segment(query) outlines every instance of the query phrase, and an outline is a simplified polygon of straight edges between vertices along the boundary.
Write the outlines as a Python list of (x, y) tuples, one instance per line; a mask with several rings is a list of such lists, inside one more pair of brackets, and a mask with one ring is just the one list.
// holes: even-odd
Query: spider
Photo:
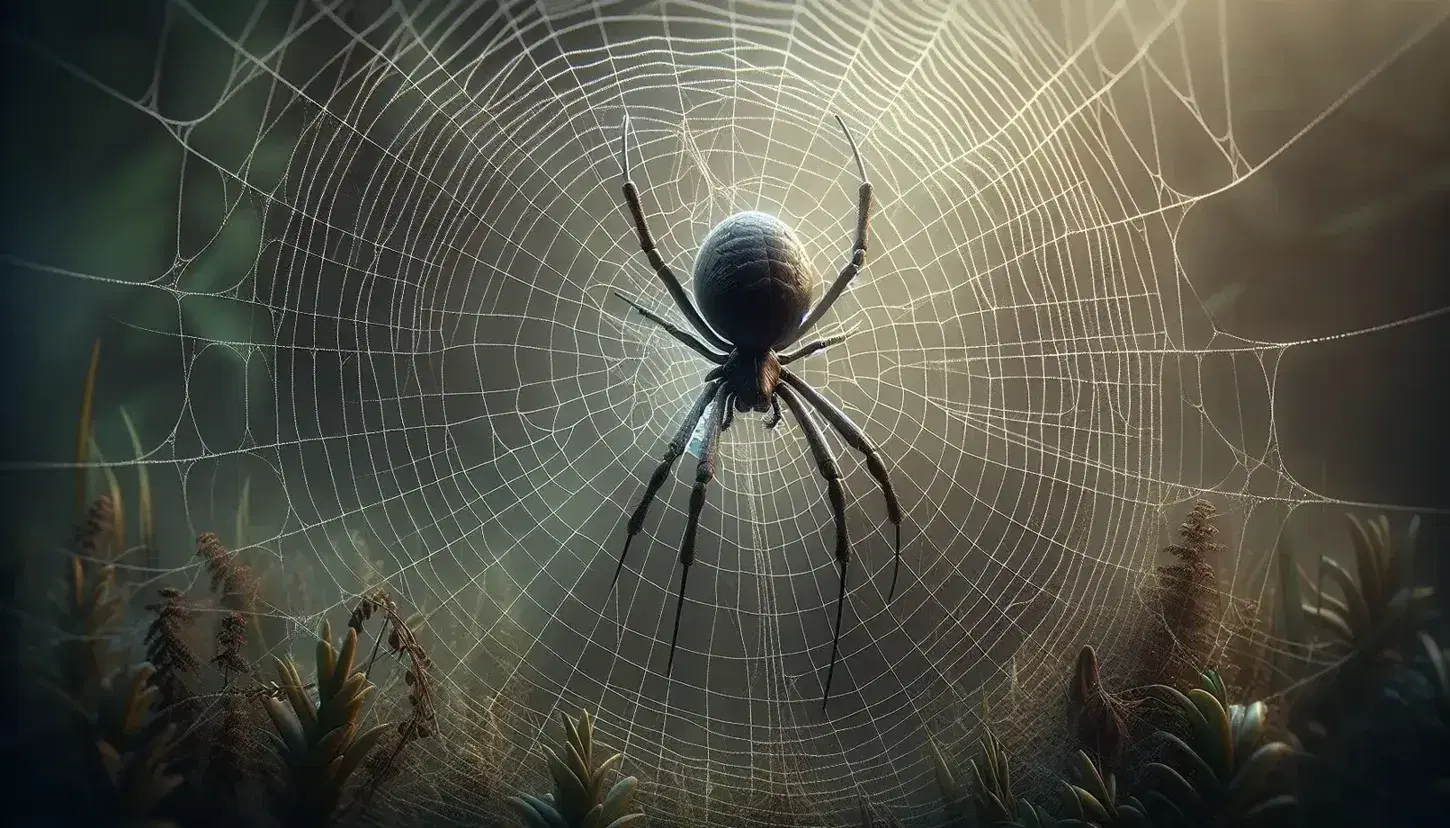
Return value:
[(715, 473), (720, 434), (731, 426), (736, 411), (771, 412), (768, 430), (780, 424), (782, 400), (799, 425), (826, 486), (834, 517), (836, 559), (841, 569), (830, 667), (824, 689), (823, 708), (828, 701), (837, 658), (851, 548), (845, 518), (845, 497), (841, 472), (815, 415), (823, 417), (844, 441), (862, 455), (885, 498), (888, 516), (895, 529), (895, 560), (888, 603), (894, 598), (900, 562), (901, 508), (878, 448), (844, 412), (786, 366), (843, 341), (845, 336), (827, 337), (779, 354), (810, 332), (863, 267), (867, 243), (872, 190), (851, 133), (837, 115), (860, 174), (856, 235), (849, 259), (819, 302), (810, 307), (816, 274), (803, 247), (791, 228), (773, 215), (755, 211), (739, 212), (721, 221), (704, 240), (694, 267), (695, 307), (654, 243), (629, 168), (629, 120), (626, 114), (621, 130), (620, 163), (623, 193), (642, 251), (694, 331), (685, 331), (616, 291), (616, 297), (716, 366), (704, 375), (702, 390), (665, 451), (628, 522), (628, 532), (609, 592), (615, 588), (633, 539), (642, 530), (649, 508), (707, 412), (712, 412), (705, 427), (685, 532), (680, 549), (681, 578), (666, 675), (672, 670), (688, 574), (695, 557), (696, 534), (708, 487)]

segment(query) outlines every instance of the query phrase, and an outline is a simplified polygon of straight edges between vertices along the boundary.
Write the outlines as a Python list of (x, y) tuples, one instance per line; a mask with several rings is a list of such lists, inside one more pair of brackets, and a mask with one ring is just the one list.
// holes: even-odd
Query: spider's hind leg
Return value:
[[(708, 418), (703, 450), (697, 466), (696, 479), (691, 495), (687, 524), (681, 545), (679, 559), (682, 569), (676, 612), (666, 671), (667, 677), (671, 672), (679, 631), (689, 570), (694, 561), (697, 532), (708, 486), (713, 479), (718, 455), (718, 444), (724, 418), (724, 413), (719, 417)], [(723, 387), (718, 387), (713, 398), (723, 404), (727, 395)]]
[(678, 458), (684, 453), (689, 439), (711, 401), (715, 399), (723, 384), (720, 378), (724, 370), (716, 368), (706, 375), (706, 383), (687, 416), (681, 423), (661, 460), (654, 471), (639, 502), (629, 520), (627, 528), (627, 536), (610, 588), (610, 595), (616, 586), (633, 540), (642, 530), (648, 511)]
[(901, 534), (902, 512), (898, 498), (879, 450), (866, 434), (837, 406), (808, 383), (789, 371), (782, 370), (782, 379), (787, 386), (793, 389), (827, 420), (840, 437), (865, 458), (869, 471), (881, 490), (886, 502), (888, 518), (895, 528), (895, 542), (893, 576), (887, 599), (888, 603), (893, 599), (899, 573), (901, 558)]
[(833, 452), (812, 415), (789, 386), (781, 386), (778, 390), (805, 434), (809, 447), (825, 482), (832, 509), (836, 540), (835, 556), (840, 567), (840, 578), (831, 658), (823, 695), (823, 710), (828, 702), (837, 659), (846, 591), (846, 582), (851, 550), (845, 514), (845, 494), (840, 470)]

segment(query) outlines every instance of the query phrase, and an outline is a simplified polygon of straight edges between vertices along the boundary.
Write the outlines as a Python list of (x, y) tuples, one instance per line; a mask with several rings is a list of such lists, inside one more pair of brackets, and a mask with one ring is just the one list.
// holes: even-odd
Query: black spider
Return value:
[(814, 327), (862, 268), (867, 242), (872, 191), (854, 141), (844, 122), (837, 116), (861, 175), (856, 236), (849, 260), (820, 301), (811, 309), (811, 293), (817, 278), (803, 247), (789, 226), (765, 212), (746, 211), (728, 217), (715, 227), (702, 244), (694, 270), (696, 309), (654, 244), (628, 165), (628, 116), (622, 126), (621, 161), (624, 194), (642, 250), (696, 334), (681, 329), (620, 294), (615, 293), (642, 315), (717, 366), (704, 376), (704, 388), (667, 448), (628, 524), (628, 534), (610, 589), (616, 584), (633, 538), (641, 531), (648, 509), (711, 403), (718, 403), (719, 416), (712, 416), (706, 426), (680, 557), (682, 575), (666, 676), (672, 668), (689, 568), (694, 560), (696, 535), (708, 485), (714, 475), (720, 433), (730, 427), (735, 411), (772, 412), (766, 428), (774, 428), (781, 420), (780, 403), (783, 399), (801, 428), (827, 488), (833, 511), (840, 582), (831, 662), (824, 690), (823, 707), (828, 700), (837, 657), (850, 551), (845, 515), (845, 495), (838, 464), (811, 409), (825, 419), (839, 436), (863, 455), (885, 498), (889, 519), (895, 527), (895, 562), (888, 602), (893, 598), (899, 572), (901, 509), (878, 449), (841, 409), (784, 366), (842, 341), (844, 336), (820, 339), (778, 356), (777, 350), (791, 346)]

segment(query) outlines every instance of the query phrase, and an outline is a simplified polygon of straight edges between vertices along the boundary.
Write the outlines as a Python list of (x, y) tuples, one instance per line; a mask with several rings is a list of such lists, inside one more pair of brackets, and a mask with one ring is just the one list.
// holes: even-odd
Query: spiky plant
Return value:
[[(60, 628), (66, 638), (61, 648), (59, 670), (60, 690), (77, 709), (87, 714), (94, 710), (100, 698), (103, 681), (112, 669), (110, 633), (124, 612), (125, 602), (123, 594), (117, 589), (113, 566), (85, 560), (80, 556), (72, 556), (63, 590), (58, 597)], [(98, 507), (109, 502), (103, 498), (96, 503)]]
[(218, 626), (215, 637), (216, 649), (211, 661), (222, 673), (222, 681), (224, 690), (234, 677), (248, 674), (251, 668), (245, 656), (246, 638), (246, 619), (241, 613), (231, 612), (224, 617)]
[(1303, 715), (1295, 730), (1310, 758), (1305, 764), (1306, 782), (1302, 784), (1305, 824), (1330, 826), (1383, 824), (1415, 828), (1443, 825), (1443, 814), (1450, 810), (1450, 773), (1445, 770), (1450, 747), (1450, 654), (1442, 649), (1431, 634), (1422, 630), (1413, 638), (1415, 646), (1407, 646), (1404, 661), (1388, 661), (1366, 678), (1342, 673), (1326, 677), (1320, 694), (1325, 697), (1346, 697), (1336, 705), (1322, 704)]
[(225, 796), (234, 795), (252, 773), (256, 764), (255, 740), (253, 736), (257, 729), (252, 725), (260, 711), (256, 708), (256, 693), (241, 692), (232, 685), (252, 672), (244, 654), (246, 643), (246, 620), (240, 613), (232, 612), (222, 618), (215, 635), (215, 653), (210, 661), (222, 673), (222, 719), (212, 739), (207, 768), (208, 779)]
[(1427, 668), (1436, 690), (1439, 706), (1442, 714), (1450, 719), (1450, 650), (1442, 649), (1433, 636), (1421, 630), (1417, 636), (1425, 652)]
[(974, 812), (968, 792), (960, 781), (954, 775), (934, 738), (929, 740), (938, 789), (950, 828), (968, 828), (972, 823)]
[(259, 595), (259, 582), (250, 567), (224, 545), (215, 533), (207, 532), (198, 536), (196, 543), (196, 554), (209, 574), (211, 591), (216, 594), (220, 605), (226, 611), (241, 614), (247, 623), (252, 654), (255, 659), (268, 651), (257, 610)]
[(528, 828), (624, 828), (644, 818), (644, 812), (630, 810), (638, 781), (634, 776), (621, 778), (606, 790), (604, 781), (612, 767), (622, 759), (622, 754), (615, 754), (594, 766), (593, 720), (585, 710), (576, 722), (561, 712), (565, 737), (549, 757), (549, 768), (555, 784), (553, 793), (540, 797), (525, 793), (507, 798)]
[(1151, 824), (1147, 816), (1147, 810), (1137, 798), (1131, 796), (1120, 802), (1116, 778), (1111, 772), (1102, 773), (1087, 752), (1079, 750), (1074, 759), (1073, 782), (1065, 782), (1068, 817), (1056, 823), (1059, 828), (1148, 828)]
[(1016, 809), (1011, 787), (1010, 767), (1007, 754), (991, 730), (984, 727), (984, 735), (980, 746), (981, 754), (969, 762), (969, 772), (973, 783), (972, 802), (979, 820), (987, 824), (998, 824), (1009, 822), (1015, 815)]
[(1202, 674), (1202, 686), (1184, 693), (1161, 684), (1148, 688), (1152, 695), (1168, 703), (1187, 724), (1187, 739), (1163, 730), (1154, 735), (1170, 749), (1166, 762), (1152, 762), (1144, 769), (1151, 788), (1143, 797), (1170, 819), (1194, 826), (1229, 826), (1275, 825), (1291, 819), (1298, 806), (1297, 798), (1277, 783), (1276, 775), (1294, 751), (1287, 743), (1267, 740), (1265, 729), (1266, 706), (1260, 701), (1246, 706), (1228, 703), (1225, 686), (1215, 671), (1209, 670)]
[(267, 697), (263, 700), (276, 732), (268, 732), (281, 763), (284, 824), (308, 828), (327, 826), (337, 817), (350, 777), (392, 724), (383, 723), (361, 731), (362, 709), (374, 688), (362, 673), (354, 670), (357, 642), (356, 630), (349, 628), (340, 650), (334, 648), (330, 623), (324, 621), (316, 649), (316, 701), (309, 692), (294, 662), (274, 659), (278, 675), (277, 697)]
[(1414, 585), (1412, 558), (1418, 530), (1418, 520), (1412, 522), (1404, 552), (1394, 547), (1387, 516), (1381, 515), (1365, 522), (1352, 514), (1347, 516), (1354, 548), (1354, 571), (1329, 556), (1320, 557), (1321, 571), (1326, 580), (1338, 588), (1341, 596), (1336, 596), (1321, 585), (1302, 606), (1306, 618), (1333, 643), (1347, 650), (1372, 657), (1410, 630), (1433, 589)]
[(1212, 502), (1200, 498), (1193, 505), (1179, 529), (1179, 542), (1168, 546), (1164, 551), (1176, 559), (1176, 563), (1159, 567), (1154, 599), (1158, 620), (1145, 649), (1144, 683), (1182, 684), (1195, 681), (1200, 664), (1207, 663), (1214, 645), (1213, 631), (1218, 621), (1220, 590), (1213, 564), (1223, 553), (1224, 546), (1217, 542), (1216, 509)]
[(174, 824), (158, 816), (159, 805), (183, 782), (183, 776), (171, 772), (171, 758), (178, 743), (176, 723), (170, 723), (161, 728), (155, 727), (153, 707), (161, 697), (161, 690), (154, 682), (155, 667), (143, 662), (106, 680), (95, 719), (97, 736), (96, 746), (109, 783), (112, 803), (123, 824), (161, 828)]
[[(1450, 649), (1442, 649), (1434, 638), (1428, 633), (1421, 631), (1418, 635), (1427, 657), (1427, 671), (1436, 691), (1439, 715), (1438, 723), (1443, 744), (1450, 748)], [(1440, 778), (1430, 786), (1435, 795), (1445, 806), (1438, 809), (1443, 814), (1450, 806), (1450, 771), (1445, 764), (1441, 764)]]
[(161, 690), (160, 702), (163, 709), (170, 709), (184, 702), (191, 694), (187, 676), (195, 671), (199, 665), (199, 659), (186, 639), (187, 629), (195, 617), (195, 610), (189, 605), (184, 594), (175, 588), (165, 587), (158, 592), (162, 600), (145, 608), (154, 614), (143, 641), (147, 649), (147, 659), (155, 668), (154, 684)]
[(1030, 828), (1051, 824), (1051, 820), (1029, 802), (1015, 799), (1012, 791), (1009, 759), (1000, 742), (990, 730), (984, 726), (979, 755), (968, 762), (968, 772), (971, 782), (970, 792), (956, 779), (935, 742), (930, 742), (939, 789), (951, 826), (955, 828), (975, 828), (979, 826), (1018, 826)]

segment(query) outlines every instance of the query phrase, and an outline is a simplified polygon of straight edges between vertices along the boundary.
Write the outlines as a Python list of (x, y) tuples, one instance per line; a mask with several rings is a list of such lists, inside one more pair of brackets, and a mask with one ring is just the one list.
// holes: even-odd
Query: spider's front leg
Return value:
[[(636, 231), (639, 247), (685, 317), (697, 333), (710, 345), (728, 354), (732, 347), (709, 327), (686, 294), (678, 278), (658, 250), (648, 226), (638, 190), (630, 176), (629, 159), (629, 120), (626, 114), (621, 126), (620, 164), (622, 183), (621, 190)], [(714, 358), (707, 353), (707, 358)]]
[(856, 233), (849, 259), (820, 300), (793, 333), (785, 340), (784, 345), (794, 344), (814, 327), (864, 267), (866, 250), (868, 245), (870, 216), (873, 196), (872, 186), (868, 179), (854, 140), (843, 119), (838, 114), (837, 119), (845, 135), (857, 166), (861, 181), (858, 191), (858, 204)]

